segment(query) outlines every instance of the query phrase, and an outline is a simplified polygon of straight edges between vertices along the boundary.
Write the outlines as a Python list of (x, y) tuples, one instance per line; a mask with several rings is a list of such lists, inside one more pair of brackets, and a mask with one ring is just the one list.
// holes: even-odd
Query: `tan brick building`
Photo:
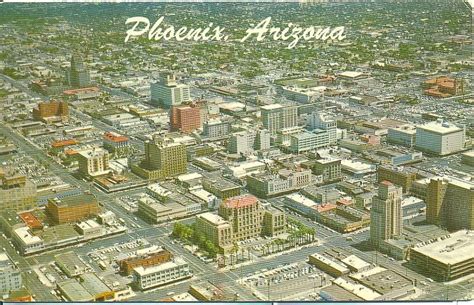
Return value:
[(99, 205), (94, 195), (88, 194), (82, 194), (80, 195), (72, 196), (59, 199), (57, 198), (49, 199), (46, 208), (46, 212), (53, 222), (57, 224), (69, 223), (76, 222), (89, 217), (96, 215), (100, 212)]

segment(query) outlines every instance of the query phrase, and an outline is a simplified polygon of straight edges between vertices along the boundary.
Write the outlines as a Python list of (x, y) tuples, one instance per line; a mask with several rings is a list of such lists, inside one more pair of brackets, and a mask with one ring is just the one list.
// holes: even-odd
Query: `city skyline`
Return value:
[[(43, 4), (2, 2), (0, 20), (0, 180), (0, 301), (70, 302), (224, 302), (316, 302), (461, 301), (474, 299), (474, 123), (472, 13), (467, 1), (336, 1), (224, 1), (155, 2), (123, 1)], [(328, 34), (343, 25), (345, 39)], [(204, 39), (209, 34), (229, 35), (229, 39)], [(327, 27), (326, 34), (314, 31), (317, 25)]]

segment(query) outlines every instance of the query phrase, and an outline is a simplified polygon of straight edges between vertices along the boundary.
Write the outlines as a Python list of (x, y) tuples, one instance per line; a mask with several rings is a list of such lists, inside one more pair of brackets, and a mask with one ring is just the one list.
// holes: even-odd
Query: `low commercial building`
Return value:
[(299, 212), (306, 215), (306, 216), (314, 218), (316, 215), (316, 211), (317, 203), (309, 198), (297, 193), (293, 193), (285, 196), (283, 201), (285, 206), (291, 209)]
[(93, 238), (98, 237), (104, 234), (104, 228), (99, 224), (95, 221), (91, 219), (88, 219), (88, 220), (75, 224), (75, 228), (85, 239), (89, 239)]
[(147, 268), (158, 265), (163, 263), (168, 262), (174, 257), (168, 250), (160, 247), (154, 247), (147, 251), (138, 251), (134, 254), (122, 260), (118, 261), (118, 264), (122, 273), (127, 275), (131, 275), (133, 273), (133, 269), (137, 267), (142, 267)]
[(385, 300), (389, 301), (396, 300), (405, 300), (416, 293), (416, 291), (413, 280), (403, 275), (391, 270), (377, 266), (365, 271), (350, 275), (348, 277), (359, 285), (361, 285), (379, 295), (374, 300), (382, 301)]
[(369, 263), (363, 260), (357, 256), (355, 255), (351, 255), (341, 260), (350, 270), (352, 272), (363, 272), (368, 270), (372, 268), (373, 266)]
[(147, 268), (142, 267), (142, 266), (134, 268), (133, 273), (133, 282), (140, 290), (144, 290), (174, 282), (186, 279), (192, 277), (192, 272), (189, 267), (188, 263), (183, 259), (179, 257), (175, 257), (172, 261), (167, 262), (154, 266)]
[(347, 160), (342, 160), (341, 163), (341, 167), (344, 172), (349, 173), (352, 177), (357, 178), (361, 178), (365, 175), (376, 171), (376, 167), (375, 165), (357, 161)]
[(260, 174), (264, 172), (267, 166), (264, 162), (256, 160), (254, 161), (248, 161), (242, 162), (237, 165), (231, 166), (227, 165), (223, 170), (223, 173), (226, 174), (232, 175), (234, 178), (239, 179), (244, 179), (248, 176), (254, 174)]
[(304, 104), (309, 103), (313, 103), (324, 95), (324, 91), (326, 90), (326, 86), (319, 86), (310, 88), (306, 88), (294, 87), (283, 86), (282, 89), (283, 93), (288, 99)]
[(195, 298), (199, 301), (205, 302), (210, 301), (235, 301), (235, 294), (231, 295), (227, 294), (220, 288), (208, 281), (203, 283), (195, 284), (190, 285), (189, 289), (189, 293)]
[(306, 187), (301, 190), (301, 194), (316, 202), (316, 203), (323, 204), (333, 202), (335, 202), (342, 197), (342, 193), (339, 191), (329, 186), (323, 187), (316, 185), (312, 184), (312, 185)]
[(56, 263), (63, 272), (70, 278), (75, 277), (88, 272), (92, 271), (91, 267), (90, 267), (80, 259), (78, 255), (72, 251), (56, 255), (54, 257)]
[(344, 139), (339, 141), (339, 145), (340, 147), (348, 149), (355, 152), (361, 153), (367, 151), (369, 148), (369, 144), (360, 140)]
[(96, 302), (113, 301), (115, 300), (115, 293), (114, 289), (106, 285), (96, 274), (92, 273), (86, 273), (81, 275), (76, 279), (69, 279), (58, 283), (57, 287), (60, 292), (68, 301), (75, 302), (88, 302), (92, 301)]
[(474, 232), (467, 230), (461, 230), (443, 237), (416, 245), (414, 248), (410, 249), (410, 263), (413, 267), (435, 279), (442, 281), (449, 281), (474, 273)]
[[(2, 227), (2, 231), (11, 236), (14, 245), (22, 255), (29, 255), (60, 248), (102, 237), (118, 234), (125, 232), (127, 228), (115, 222), (108, 224), (99, 225), (90, 218), (84, 221), (87, 224), (86, 231), (80, 228), (75, 222), (58, 224), (50, 220), (44, 210), (38, 209), (25, 213), (21, 213), (19, 216), (14, 213), (6, 213), (4, 212), (0, 214), (0, 223)], [(92, 232), (87, 232), (90, 228)]]
[(219, 198), (225, 200), (231, 197), (240, 195), (241, 187), (237, 184), (233, 182), (218, 175), (212, 175), (214, 176), (209, 176), (202, 181), (203, 188), (207, 191), (213, 194)]
[(167, 203), (166, 205), (159, 202), (158, 201), (148, 197), (144, 197), (139, 199), (138, 204), (138, 214), (154, 223), (158, 223), (175, 219), (183, 218), (183, 217), (187, 216), (186, 208), (178, 203), (174, 202)]
[(332, 276), (337, 277), (341, 276), (350, 272), (350, 270), (342, 264), (338, 262), (320, 254), (316, 253), (314, 254), (309, 256), (309, 263), (315, 266), (319, 269), (324, 271)]
[(370, 215), (367, 211), (350, 206), (343, 205), (339, 205), (332, 209), (324, 209), (320, 211), (316, 214), (316, 220), (321, 223), (339, 232), (343, 233), (347, 233), (355, 231), (361, 229), (370, 225)]
[(220, 163), (209, 158), (204, 156), (202, 157), (197, 157), (193, 159), (192, 163), (197, 166), (207, 171), (215, 171), (221, 168), (222, 166)]
[(409, 218), (419, 214), (422, 211), (426, 209), (426, 205), (425, 203), (422, 199), (415, 197), (411, 196), (403, 199), (401, 205), (402, 203), (402, 216), (405, 218)]
[(291, 137), (294, 135), (300, 134), (304, 131), (304, 127), (302, 126), (292, 126), (294, 127), (283, 128), (276, 132), (276, 143), (284, 147), (289, 147), (291, 144)]
[(106, 123), (116, 128), (138, 127), (138, 126), (143, 124), (144, 122), (141, 121), (140, 118), (133, 115), (129, 113), (121, 113), (117, 114), (113, 114), (102, 117), (102, 120)]
[(246, 177), (247, 183), (247, 187), (251, 193), (264, 198), (279, 195), (298, 190), (308, 185), (312, 182), (312, 175), (311, 170), (306, 170), (301, 168), (297, 171), (285, 170), (280, 170), (278, 175), (267, 174), (251, 175)]
[(372, 204), (372, 200), (375, 195), (376, 194), (371, 192), (369, 193), (364, 193), (360, 194), (355, 197), (355, 205), (360, 208), (365, 209), (369, 208)]

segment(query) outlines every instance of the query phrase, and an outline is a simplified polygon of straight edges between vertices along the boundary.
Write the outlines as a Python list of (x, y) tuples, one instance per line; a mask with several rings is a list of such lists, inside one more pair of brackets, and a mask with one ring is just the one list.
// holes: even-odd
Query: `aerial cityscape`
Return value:
[[(286, 301), (451, 301), (474, 300), (474, 123), (472, 10), (467, 1), (382, 1), (309, 0), (292, 3), (54, 3), (0, 3), (0, 301), (72, 302), (133, 301), (161, 302)], [(147, 34), (129, 35), (128, 17), (143, 16), (149, 20), (150, 34), (158, 28), (152, 24), (162, 15), (163, 36), (170, 27), (185, 28), (196, 35), (186, 39), (153, 39)], [(302, 39), (295, 43), (285, 33), (298, 26), (309, 31), (320, 27), (344, 28), (344, 39)], [(243, 39), (250, 28), (271, 17), (272, 32), (265, 40)], [(193, 29), (206, 29), (231, 33), (224, 39), (199, 40)]]

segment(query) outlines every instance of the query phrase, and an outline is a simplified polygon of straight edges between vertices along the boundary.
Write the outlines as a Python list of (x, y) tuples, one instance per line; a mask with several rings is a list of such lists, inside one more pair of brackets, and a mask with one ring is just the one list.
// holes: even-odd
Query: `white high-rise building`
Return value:
[(283, 106), (279, 104), (272, 104), (261, 107), (261, 111), (263, 126), (269, 131), (271, 135), (276, 135), (277, 132), (284, 128), (293, 127), (298, 125), (298, 106)]
[(180, 84), (177, 83), (175, 74), (164, 73), (160, 77), (159, 83), (151, 83), (151, 103), (166, 108), (171, 108), (172, 106), (176, 106), (180, 105), (184, 102), (191, 101), (190, 88), (188, 85)]
[(337, 143), (337, 124), (335, 119), (333, 119), (329, 113), (320, 111), (314, 111), (309, 117), (307, 125), (308, 129), (312, 130), (317, 129), (327, 130), (329, 137), (329, 145), (333, 145)]
[(415, 147), (417, 149), (429, 153), (440, 155), (445, 155), (457, 152), (464, 149), (465, 139), (465, 129), (459, 127), (447, 122), (443, 122), (441, 119), (437, 121), (431, 122), (423, 125), (417, 126), (416, 130)]
[(270, 149), (270, 134), (268, 130), (264, 129), (261, 129), (253, 131), (244, 131), (233, 133), (229, 140), (228, 149), (229, 153), (242, 154), (249, 154), (255, 151)]
[(79, 172), (83, 175), (87, 177), (95, 177), (104, 175), (108, 174), (112, 171), (109, 167), (109, 152), (104, 149), (100, 148), (95, 148), (87, 150), (81, 151), (77, 154), (77, 158), (79, 165)]
[(2, 252), (0, 255), (0, 293), (8, 293), (11, 291), (18, 290), (21, 288), (22, 284), (21, 272), (13, 263), (7, 255), (6, 253)]
[(397, 186), (388, 181), (384, 181), (380, 183), (377, 195), (372, 200), (370, 234), (370, 240), (373, 245), (378, 246), (381, 241), (394, 238), (401, 235), (403, 227), (402, 222), (402, 209), (401, 205), (402, 197), (402, 187)]

